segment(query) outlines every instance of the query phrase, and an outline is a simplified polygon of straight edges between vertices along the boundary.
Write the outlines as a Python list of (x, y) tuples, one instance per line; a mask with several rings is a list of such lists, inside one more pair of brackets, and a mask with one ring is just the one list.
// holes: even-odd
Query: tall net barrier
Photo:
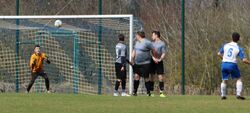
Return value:
[[(115, 71), (114, 67), (115, 59), (115, 46), (118, 42), (117, 36), (123, 33), (126, 37), (126, 43), (129, 47), (131, 43), (129, 43), (131, 35), (130, 32), (140, 30), (142, 25), (137, 21), (131, 21), (135, 24), (131, 24), (130, 16), (124, 17), (98, 18), (60, 18), (63, 23), (62, 27), (58, 28), (54, 26), (54, 21), (59, 18), (29, 18), (9, 19), (10, 18), (0, 19), (0, 62), (0, 91), (5, 92), (12, 92), (16, 91), (20, 92), (24, 92), (26, 89), (31, 77), (31, 72), (29, 66), (30, 55), (33, 53), (34, 45), (39, 44), (41, 47), (41, 51), (47, 55), (51, 61), (51, 65), (44, 62), (44, 69), (50, 80), (51, 91), (58, 93), (73, 93), (96, 94), (109, 94), (113, 92), (113, 86), (115, 79)], [(45, 86), (45, 82), (42, 77), (38, 77), (33, 86), (30, 92), (43, 92), (46, 90)]]

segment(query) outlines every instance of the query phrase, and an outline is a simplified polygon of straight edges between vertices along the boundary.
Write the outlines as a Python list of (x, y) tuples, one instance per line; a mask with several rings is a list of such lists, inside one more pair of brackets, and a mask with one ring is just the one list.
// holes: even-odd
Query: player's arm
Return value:
[(159, 62), (163, 60), (165, 58), (166, 52), (166, 46), (165, 43), (161, 50), (162, 54), (159, 60)]
[(159, 61), (156, 49), (153, 48), (151, 52), (152, 52), (152, 57), (155, 63), (161, 62), (160, 61), (160, 59)]
[(131, 60), (130, 62), (127, 58), (126, 61), (130, 66), (132, 66), (133, 71), (135, 71), (135, 65), (134, 65), (136, 54), (134, 49), (131, 54)]
[(122, 57), (121, 55), (122, 66), (121, 71), (124, 71), (125, 69), (126, 64), (127, 60), (126, 62), (127, 54), (127, 48), (125, 48), (123, 52), (124, 52), (123, 55)]
[(50, 64), (51, 63), (48, 56), (45, 54), (43, 54), (44, 58), (46, 62), (46, 63)]
[(157, 60), (158, 56), (157, 51), (154, 47), (152, 43), (153, 42), (147, 42), (146, 44), (146, 48), (150, 50), (151, 52), (152, 59), (153, 59), (155, 63), (158, 63), (158, 58)]
[(150, 43), (152, 42), (148, 43), (147, 47), (148, 45), (148, 47), (151, 51), (152, 57), (156, 64), (157, 63), (159, 62), (157, 58), (158, 58), (157, 50), (153, 47), (152, 43)]
[(243, 62), (243, 63), (248, 64), (250, 65), (250, 62), (245, 56), (243, 48), (240, 48), (239, 54), (238, 55)]
[(248, 64), (250, 65), (250, 61), (246, 58), (244, 58), (242, 59), (243, 63)]
[(218, 54), (218, 55), (222, 60), (223, 58), (223, 53), (222, 55), (219, 51)]
[(126, 61), (126, 57), (124, 56), (122, 56), (121, 59), (122, 64), (121, 71), (124, 71), (125, 69)]
[(33, 70), (36, 64), (36, 59), (31, 56), (30, 61), (30, 66), (31, 70)]
[(158, 57), (157, 52), (155, 48), (154, 49), (153, 47), (152, 52), (153, 57), (157, 58)]
[(46, 57), (46, 61), (49, 65), (51, 63), (49, 59), (47, 58)]
[(165, 53), (163, 53), (158, 61), (160, 62), (161, 61), (165, 58)]
[(224, 50), (224, 46), (222, 46), (219, 50), (218, 54), (217, 54), (222, 60), (223, 58)]
[(126, 60), (126, 56), (121, 56), (121, 60), (122, 66), (121, 71), (124, 71), (125, 70)]

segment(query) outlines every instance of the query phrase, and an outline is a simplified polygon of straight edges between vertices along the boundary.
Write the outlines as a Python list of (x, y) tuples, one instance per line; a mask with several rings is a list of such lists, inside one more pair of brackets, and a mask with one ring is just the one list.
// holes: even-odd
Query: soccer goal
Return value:
[[(57, 16), (47, 15), (45, 16), (0, 16), (0, 76), (0, 87), (3, 92), (24, 92), (30, 80), (30, 69), (28, 65), (29, 64), (30, 56), (33, 51), (34, 45), (39, 44), (41, 47), (41, 51), (46, 53), (51, 60), (51, 64), (44, 63), (45, 72), (47, 73), (50, 80), (51, 88), (52, 92), (95, 94), (108, 94), (113, 92), (113, 86), (115, 79), (115, 71), (114, 67), (115, 59), (115, 46), (118, 41), (117, 37), (119, 34), (123, 34), (127, 37), (126, 42), (129, 48), (129, 54), (132, 50), (134, 31), (141, 30), (141, 24), (137, 21), (134, 20), (132, 15), (67, 15)], [(40, 76), (36, 81), (31, 90), (33, 92), (42, 92), (46, 89), (44, 81)], [(129, 89), (129, 93), (132, 93), (132, 69), (127, 66), (129, 68), (127, 89)], [(55, 20), (62, 20), (62, 26), (60, 27), (54, 25)]]

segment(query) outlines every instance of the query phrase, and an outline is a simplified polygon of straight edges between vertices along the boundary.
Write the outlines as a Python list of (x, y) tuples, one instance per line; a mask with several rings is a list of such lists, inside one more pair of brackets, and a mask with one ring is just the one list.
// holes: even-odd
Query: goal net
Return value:
[[(44, 69), (50, 80), (51, 92), (96, 94), (107, 94), (112, 93), (115, 80), (115, 71), (114, 67), (115, 59), (115, 46), (118, 41), (117, 36), (123, 33), (126, 37), (126, 43), (129, 49), (128, 53), (132, 52), (133, 31), (137, 31), (141, 29), (141, 24), (137, 21), (133, 20), (133, 15), (73, 15), (69, 16), (65, 15), (63, 16), (0, 16), (0, 91), (5, 92), (24, 92), (30, 80), (31, 73), (30, 72), (29, 63), (30, 57), (33, 52), (34, 45), (39, 44), (42, 52), (46, 53), (51, 61), (51, 64), (44, 63)], [(44, 80), (42, 77), (38, 77), (30, 92), (44, 92), (46, 89)], [(131, 94), (132, 88), (132, 70), (128, 68), (128, 81), (127, 88)], [(54, 22), (58, 19), (62, 21), (62, 27), (58, 28), (54, 26)]]

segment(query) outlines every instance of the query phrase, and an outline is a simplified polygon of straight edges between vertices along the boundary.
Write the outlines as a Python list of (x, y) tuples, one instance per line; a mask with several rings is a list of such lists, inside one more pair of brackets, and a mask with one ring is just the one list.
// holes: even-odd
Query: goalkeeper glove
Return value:
[(50, 60), (47, 59), (46, 61), (49, 65), (51, 63)]

